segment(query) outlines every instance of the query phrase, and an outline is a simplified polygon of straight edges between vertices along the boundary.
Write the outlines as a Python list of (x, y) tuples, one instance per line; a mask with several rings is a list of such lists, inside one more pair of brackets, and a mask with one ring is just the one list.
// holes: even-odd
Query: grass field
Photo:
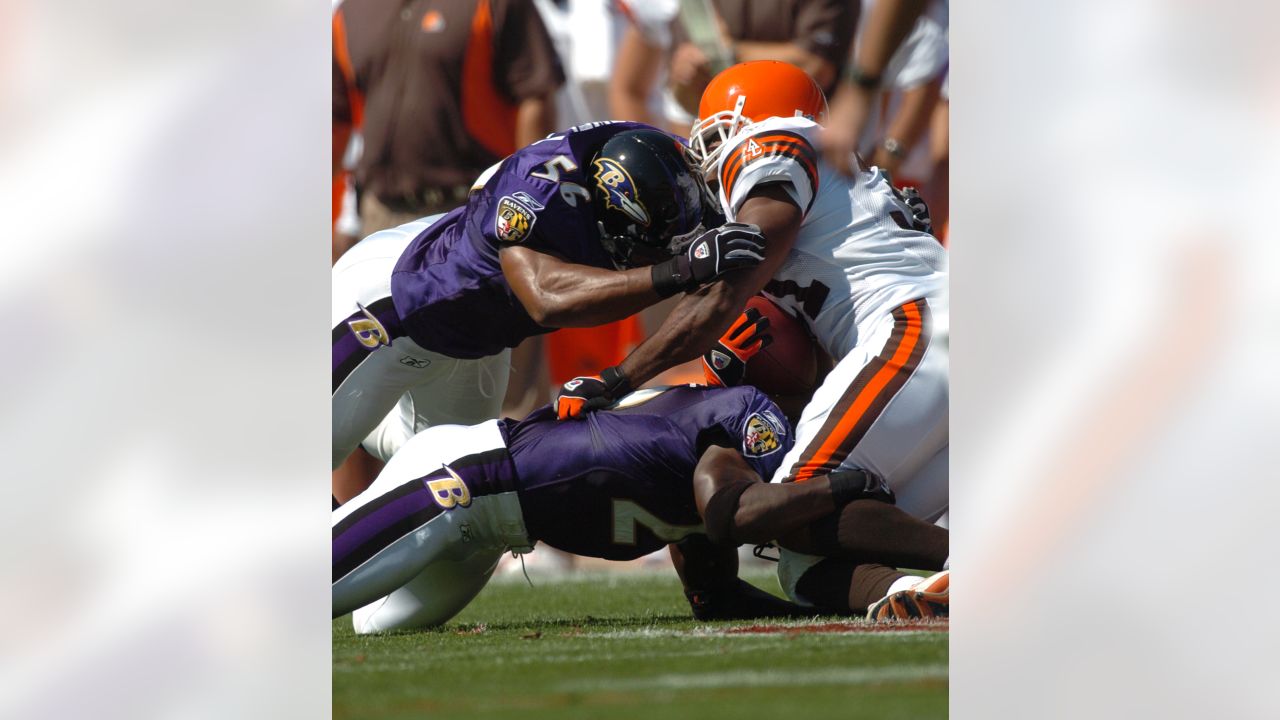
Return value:
[[(832, 633), (792, 626), (782, 629), (749, 622), (693, 622), (672, 571), (659, 574), (584, 574), (530, 588), (522, 579), (493, 581), (457, 619), (437, 630), (358, 638), (351, 630), (349, 616), (333, 621), (333, 717), (338, 718), (638, 718), (665, 720), (720, 718), (933, 718), (946, 716), (948, 636), (944, 627), (913, 631), (863, 632), (847, 619), (827, 618), (801, 625), (841, 622)], [(779, 592), (772, 575), (747, 575), (758, 586)]]

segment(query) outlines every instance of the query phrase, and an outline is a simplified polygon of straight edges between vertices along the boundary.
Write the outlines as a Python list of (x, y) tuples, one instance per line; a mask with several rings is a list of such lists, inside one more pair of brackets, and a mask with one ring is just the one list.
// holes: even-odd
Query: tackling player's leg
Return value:
[[(389, 463), (370, 488), (333, 513), (333, 617), (363, 608), (356, 617), (357, 630), (364, 632), (421, 624), (440, 624), (457, 612), (481, 589), (501, 552), (507, 548), (526, 549), (529, 544), (515, 493), (469, 486), (457, 473), (499, 462), (506, 445), (495, 421), (471, 427), (443, 426), (429, 429), (415, 436)], [(434, 584), (433, 579), (449, 585)]]

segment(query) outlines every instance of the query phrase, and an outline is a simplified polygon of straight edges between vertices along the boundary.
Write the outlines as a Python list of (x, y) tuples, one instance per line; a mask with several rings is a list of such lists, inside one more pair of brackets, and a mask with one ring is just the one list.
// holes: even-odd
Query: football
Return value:
[(745, 382), (772, 396), (808, 395), (816, 385), (819, 365), (819, 351), (805, 323), (763, 296), (757, 295), (749, 300), (744, 309), (755, 308), (770, 320), (769, 333), (774, 338), (768, 346), (751, 358), (746, 367)]

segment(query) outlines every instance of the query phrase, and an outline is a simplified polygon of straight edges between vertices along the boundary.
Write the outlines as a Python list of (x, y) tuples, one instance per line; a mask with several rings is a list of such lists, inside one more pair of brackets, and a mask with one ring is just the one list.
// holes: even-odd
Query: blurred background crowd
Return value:
[[(685, 137), (695, 119), (702, 90), (716, 73), (737, 62), (771, 59), (787, 61), (807, 71), (825, 90), (832, 108), (828, 149), (835, 164), (852, 149), (890, 173), (897, 185), (918, 187), (932, 209), (936, 233), (946, 242), (948, 179), (948, 0), (335, 0), (333, 18), (333, 260), (370, 233), (463, 205), (474, 178), (513, 151), (560, 129), (605, 119), (642, 121)], [(514, 352), (504, 415), (518, 417), (549, 401), (559, 383), (618, 363), (669, 312), (670, 300), (629, 319), (600, 328), (568, 329), (528, 340)], [(701, 381), (701, 369), (692, 362), (656, 379), (657, 383)]]

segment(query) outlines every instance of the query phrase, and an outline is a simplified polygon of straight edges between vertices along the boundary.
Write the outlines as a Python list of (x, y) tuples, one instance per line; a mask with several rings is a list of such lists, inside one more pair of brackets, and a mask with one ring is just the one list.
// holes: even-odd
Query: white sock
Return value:
[(904, 575), (891, 584), (886, 594), (887, 597), (899, 591), (911, 589), (923, 579), (913, 575)]

